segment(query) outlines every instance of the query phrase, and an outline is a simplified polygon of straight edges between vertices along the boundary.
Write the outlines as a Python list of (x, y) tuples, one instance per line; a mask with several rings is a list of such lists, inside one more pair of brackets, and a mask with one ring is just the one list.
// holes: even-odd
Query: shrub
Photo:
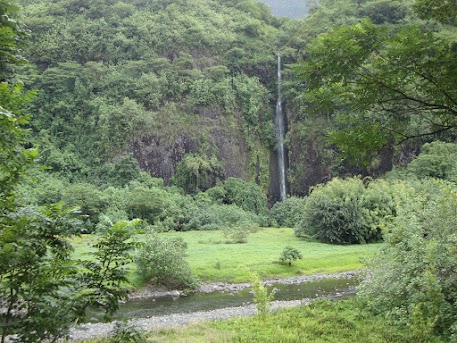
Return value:
[(276, 202), (271, 209), (269, 214), (272, 220), (273, 220), (281, 227), (294, 227), (298, 225), (303, 219), (304, 208), (306, 200), (306, 198), (290, 197), (281, 202)]
[(105, 340), (100, 341), (102, 342), (111, 343), (147, 343), (148, 341), (146, 332), (140, 328), (134, 326), (126, 321), (121, 321), (123, 322), (116, 321), (113, 329), (110, 334), (110, 337)]
[(134, 223), (118, 223), (109, 228), (97, 241), (94, 245), (95, 250), (91, 260), (73, 260), (73, 249), (67, 239), (69, 230), (67, 226), (73, 226), (73, 220), (69, 220), (59, 206), (55, 205), (37, 210), (29, 208), (18, 209), (16, 213), (11, 213), (6, 230), (0, 232), (0, 300), (2, 325), (1, 336), (2, 343), (10, 335), (16, 335), (13, 341), (24, 342), (55, 342), (67, 335), (72, 324), (86, 320), (86, 311), (89, 307), (103, 309), (108, 316), (118, 309), (118, 301), (127, 299), (127, 265), (132, 261), (131, 255), (136, 245), (132, 240), (132, 230), (128, 227)]
[(419, 155), (407, 166), (407, 171), (415, 175), (420, 178), (431, 177), (438, 178), (450, 181), (457, 181), (457, 144), (437, 141), (424, 144)]
[(400, 210), (396, 220), (396, 225), (386, 237), (384, 245), (379, 254), (370, 264), (368, 277), (360, 286), (358, 292), (366, 307), (375, 313), (382, 314), (390, 321), (409, 325), (416, 341), (422, 341), (431, 333), (442, 335), (449, 338), (457, 319), (457, 249), (457, 191), (455, 185), (436, 180), (429, 180), (421, 184), (413, 198)]
[(244, 210), (258, 214), (266, 214), (267, 210), (267, 197), (259, 186), (252, 182), (248, 182), (234, 177), (230, 177), (223, 182), (212, 188), (207, 191), (211, 198), (215, 201), (222, 204), (234, 204)]
[(152, 225), (157, 221), (159, 216), (165, 207), (164, 202), (164, 198), (166, 194), (166, 191), (158, 188), (137, 187), (129, 192), (126, 204), (127, 211), (130, 218), (140, 218), (146, 221)]
[[(408, 188), (400, 183), (392, 185), (386, 182), (378, 181), (367, 182), (367, 187), (360, 178), (341, 179), (336, 178), (326, 184), (315, 186), (304, 205), (303, 220), (295, 230), (296, 236), (304, 236), (308, 235), (314, 237), (320, 241), (328, 243), (346, 244), (374, 242), (382, 239), (382, 235), (388, 228), (396, 213), (397, 206), (402, 202), (401, 192)], [(399, 190), (395, 189), (398, 185)]]
[(201, 205), (195, 210), (189, 222), (183, 225), (183, 230), (220, 230), (232, 227), (245, 227), (249, 228), (258, 225), (259, 217), (252, 213), (247, 212), (234, 205), (221, 205), (214, 204), (210, 205)]
[(343, 180), (336, 178), (328, 183), (314, 187), (305, 205), (304, 212), (304, 218), (301, 224), (295, 231), (297, 236), (310, 235), (323, 242), (340, 244), (369, 242), (374, 240), (379, 239), (379, 232), (371, 232), (370, 227), (366, 224), (364, 213), (359, 202), (360, 197), (363, 195), (365, 188), (362, 181), (357, 178)]
[(251, 273), (252, 280), (252, 289), (254, 296), (253, 300), (256, 306), (258, 312), (258, 316), (261, 320), (265, 320), (270, 308), (272, 300), (274, 299), (274, 291), (269, 292), (266, 286), (262, 282), (259, 277), (257, 273)]
[(300, 251), (290, 246), (286, 246), (282, 252), (280, 256), (280, 261), (287, 262), (288, 262), (288, 265), (291, 266), (293, 261), (298, 259), (302, 259), (302, 255), (301, 255)]
[(248, 227), (243, 227), (237, 226), (239, 227), (228, 227), (224, 229), (224, 237), (229, 239), (230, 240), (226, 243), (246, 243), (250, 230)]
[(104, 196), (104, 194), (91, 184), (83, 183), (78, 183), (76, 184), (71, 184), (63, 191), (62, 200), (66, 208), (78, 207), (82, 218), (84, 222), (82, 233), (90, 233), (94, 231), (97, 223), (99, 222), (101, 212), (105, 209), (108, 204), (107, 200)]
[(150, 233), (147, 238), (145, 243), (139, 250), (136, 260), (137, 270), (137, 274), (142, 281), (146, 283), (151, 283), (171, 288), (193, 288), (197, 286), (197, 281), (191, 272), (190, 266), (185, 259), (185, 253), (187, 245), (182, 238), (169, 238), (161, 236), (155, 233)]

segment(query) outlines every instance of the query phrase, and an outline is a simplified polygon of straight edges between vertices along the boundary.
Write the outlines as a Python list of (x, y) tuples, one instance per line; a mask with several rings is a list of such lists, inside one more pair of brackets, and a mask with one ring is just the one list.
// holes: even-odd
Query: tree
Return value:
[(23, 35), (19, 22), (15, 20), (16, 10), (11, 1), (0, 0), (0, 133), (2, 137), (0, 141), (0, 301), (1, 343), (5, 342), (9, 336), (15, 334), (14, 341), (27, 342), (55, 341), (59, 338), (67, 335), (71, 324), (84, 319), (87, 307), (92, 306), (104, 308), (108, 314), (117, 309), (118, 301), (126, 296), (124, 285), (126, 281), (125, 265), (134, 246), (130, 240), (132, 231), (127, 224), (118, 224), (112, 227), (98, 243), (94, 262), (79, 261), (72, 258), (73, 249), (67, 239), (75, 229), (77, 223), (73, 218), (71, 211), (63, 211), (60, 205), (53, 205), (37, 208), (24, 205), (17, 193), (17, 186), (24, 177), (37, 155), (37, 151), (29, 141), (25, 127), (29, 118), (21, 112), (21, 107), (30, 99), (31, 93), (23, 92), (21, 83), (10, 82), (14, 65), (20, 61), (17, 43)]
[(11, 76), (14, 71), (14, 65), (24, 60), (21, 54), (17, 43), (21, 44), (27, 33), (22, 23), (18, 18), (18, 9), (14, 4), (12, 0), (0, 0), (0, 78), (0, 82), (4, 82)]
[(127, 292), (125, 287), (127, 271), (126, 265), (130, 260), (130, 252), (136, 245), (131, 240), (133, 231), (127, 222), (114, 224), (99, 240), (95, 245), (94, 259), (89, 261), (76, 260), (72, 256), (73, 249), (67, 240), (74, 224), (61, 210), (60, 206), (50, 206), (43, 210), (38, 211), (30, 208), (25, 208), (10, 214), (8, 222), (2, 221), (3, 230), (0, 234), (0, 305), (6, 309), (0, 316), (2, 322), (1, 341), (3, 343), (8, 336), (14, 334), (19, 342), (32, 342), (55, 341), (59, 338), (67, 336), (71, 325), (84, 320), (89, 307), (103, 309), (108, 316), (118, 309), (118, 300), (126, 300)]
[(435, 136), (444, 132), (454, 132), (457, 127), (457, 91), (454, 86), (457, 80), (457, 64), (454, 51), (455, 44), (421, 27), (409, 25), (395, 31), (390, 31), (386, 28), (373, 25), (370, 20), (347, 27), (336, 28), (313, 39), (307, 47), (307, 58), (298, 64), (295, 69), (300, 78), (305, 84), (304, 99), (312, 113), (333, 113), (336, 117), (340, 128), (330, 133), (330, 142), (338, 145), (343, 155), (357, 164), (366, 164), (385, 146), (393, 142), (400, 143), (412, 138)]
[(451, 0), (416, 0), (415, 8), (416, 10), (422, 18), (433, 18), (438, 20), (443, 23), (457, 25), (456, 17), (457, 19), (457, 5), (455, 1)]

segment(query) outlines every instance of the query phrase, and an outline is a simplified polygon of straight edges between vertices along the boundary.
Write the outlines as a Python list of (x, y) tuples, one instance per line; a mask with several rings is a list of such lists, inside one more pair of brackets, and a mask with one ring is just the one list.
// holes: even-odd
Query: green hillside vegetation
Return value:
[[(365, 265), (367, 276), (355, 301), (280, 312), (211, 326), (210, 333), (220, 329), (221, 340), (260, 341), (276, 327), (285, 341), (309, 331), (308, 340), (325, 333), (321, 340), (354, 341), (354, 333), (371, 334), (372, 341), (456, 341), (457, 330), (456, 187), (457, 124), (456, 5), (453, 1), (321, 0), (311, 7), (307, 16), (296, 20), (271, 15), (268, 5), (251, 0), (40, 0), (0, 0), (0, 271), (0, 322), (2, 341), (14, 333), (20, 342), (54, 341), (66, 336), (72, 323), (85, 321), (88, 308), (99, 307), (109, 318), (132, 285), (195, 288), (199, 280), (245, 282), (252, 271), (263, 278), (364, 268), (360, 257), (375, 257)], [(274, 122), (276, 100), (280, 89), (286, 118), (286, 157), (287, 199), (277, 203), (279, 167)], [(277, 55), (281, 55), (282, 83), (277, 85)], [(298, 253), (287, 259), (285, 251)]]
[(275, 52), (274, 42), (281, 22), (272, 16), (266, 7), (251, 1), (220, 2), (216, 1), (167, 2), (147, 1), (85, 1), (31, 2), (23, 1), (23, 12), (28, 29), (33, 33), (26, 51), (29, 64), (22, 72), (28, 87), (39, 90), (28, 110), (33, 114), (32, 125), (42, 152), (40, 162), (50, 167), (53, 173), (77, 181), (86, 181), (103, 185), (107, 174), (130, 162), (133, 156), (141, 168), (170, 184), (180, 161), (190, 156), (217, 161), (221, 166), (219, 171), (208, 170), (214, 181), (200, 186), (208, 188), (218, 178), (234, 176), (250, 180), (257, 179), (266, 191), (269, 183), (268, 152), (273, 145), (271, 96), (267, 85), (273, 83)]

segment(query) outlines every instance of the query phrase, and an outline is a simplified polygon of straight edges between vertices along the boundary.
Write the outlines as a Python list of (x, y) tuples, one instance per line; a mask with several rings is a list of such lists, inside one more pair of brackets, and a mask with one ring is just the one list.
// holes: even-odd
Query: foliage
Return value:
[(111, 163), (107, 163), (100, 169), (100, 173), (99, 177), (101, 180), (102, 185), (106, 186), (110, 185), (120, 187), (124, 186), (133, 181), (141, 178), (141, 172), (139, 167), (138, 162), (133, 156), (127, 156), (123, 158), (115, 161)]
[(438, 20), (443, 23), (447, 24), (456, 25), (455, 19), (457, 15), (457, 5), (452, 1), (446, 0), (442, 1), (426, 0), (416, 0), (415, 7), (416, 11), (424, 18), (433, 18)]
[(17, 45), (24, 35), (20, 22), (16, 20), (16, 9), (9, 0), (0, 0), (0, 130), (2, 137), (0, 148), (0, 299), (1, 342), (9, 339), (22, 342), (42, 342), (54, 341), (68, 335), (70, 325), (84, 319), (86, 310), (89, 306), (101, 307), (109, 314), (117, 309), (118, 301), (125, 298), (126, 273), (123, 266), (129, 259), (129, 254), (133, 247), (133, 243), (124, 241), (130, 238), (129, 231), (114, 225), (98, 243), (94, 262), (79, 261), (72, 258), (73, 247), (68, 243), (69, 236), (76, 230), (78, 223), (71, 212), (63, 210), (61, 204), (36, 207), (24, 205), (25, 201), (19, 198), (20, 192), (18, 185), (32, 165), (37, 154), (37, 150), (33, 148), (24, 128), (28, 123), (28, 117), (22, 114), (22, 108), (30, 99), (32, 92), (23, 92), (21, 82), (7, 82), (12, 75), (13, 63), (18, 63), (20, 59), (20, 51)]
[(375, 26), (370, 20), (346, 27), (336, 28), (313, 39), (307, 47), (308, 57), (297, 65), (296, 71), (301, 79), (306, 80), (304, 101), (311, 104), (310, 109), (313, 113), (335, 113), (339, 121), (339, 128), (331, 134), (331, 142), (336, 143), (345, 157), (349, 158), (356, 164), (367, 164), (382, 148), (392, 141), (401, 142), (410, 138), (436, 135), (455, 129), (455, 90), (453, 86), (455, 76), (452, 55), (453, 43), (430, 32), (427, 27), (411, 25), (390, 31), (385, 28)]
[(139, 251), (135, 262), (137, 266), (137, 276), (145, 283), (151, 283), (164, 286), (171, 288), (195, 288), (197, 284), (197, 280), (192, 274), (189, 264), (185, 259), (185, 253), (187, 245), (182, 238), (169, 238), (161, 236), (155, 233), (149, 233), (145, 242)]
[(7, 335), (15, 334), (20, 342), (44, 342), (68, 335), (69, 329), (74, 322), (84, 320), (87, 307), (102, 308), (108, 316), (117, 309), (118, 301), (126, 297), (125, 283), (127, 282), (125, 265), (135, 244), (127, 241), (131, 238), (130, 230), (126, 224), (117, 224), (101, 237), (92, 261), (80, 261), (72, 258), (73, 247), (68, 243), (70, 228), (75, 225), (58, 206), (50, 206), (40, 211), (24, 208), (10, 214), (9, 219), (1, 218), (4, 228), (0, 236), (1, 253), (0, 282), (1, 306), (7, 310), (2, 313), (2, 341)]
[(108, 343), (144, 343), (148, 342), (145, 331), (144, 333), (142, 329), (137, 328), (133, 326), (127, 322), (123, 321), (123, 322), (116, 321), (113, 329), (111, 333), (110, 332), (110, 337), (105, 341)]
[(164, 195), (166, 195), (166, 191), (162, 189), (158, 188), (135, 187), (128, 194), (128, 198), (126, 204), (126, 208), (128, 213), (131, 218), (140, 218), (146, 221), (150, 224), (154, 224), (157, 220), (159, 215), (162, 213), (164, 207), (165, 198), (164, 200)]
[(284, 262), (288, 262), (288, 265), (291, 266), (293, 261), (295, 260), (302, 259), (302, 255), (299, 250), (298, 250), (295, 248), (290, 246), (286, 246), (282, 252), (279, 259)]
[(19, 63), (24, 62), (24, 58), (22, 57), (20, 48), (24, 41), (27, 35), (27, 31), (24, 26), (23, 22), (19, 19), (18, 8), (12, 0), (1, 0), (0, 3), (0, 77), (0, 83), (7, 81), (14, 73), (15, 66)]
[(288, 197), (284, 201), (280, 202), (276, 202), (270, 210), (269, 214), (272, 219), (281, 227), (294, 227), (298, 225), (303, 219), (304, 207), (306, 202), (306, 198)]
[(451, 334), (457, 317), (457, 309), (455, 305), (457, 261), (455, 257), (456, 236), (455, 227), (457, 196), (455, 185), (436, 180), (429, 180), (422, 183), (419, 187), (416, 194), (401, 211), (398, 215), (395, 227), (387, 236), (383, 248), (378, 256), (372, 261), (369, 276), (360, 287), (359, 293), (367, 307), (373, 312), (381, 315), (390, 322), (406, 324), (410, 329), (415, 340), (424, 341), (432, 334), (438, 334), (448, 338)]
[(121, 221), (114, 224), (101, 235), (99, 239), (94, 245), (97, 250), (93, 253), (94, 259), (80, 262), (84, 268), (79, 275), (80, 279), (78, 280), (82, 286), (82, 297), (86, 302), (86, 306), (98, 307), (104, 309), (108, 316), (114, 313), (118, 308), (118, 301), (127, 299), (127, 290), (125, 287), (128, 283), (127, 275), (128, 269), (128, 264), (133, 261), (132, 252), (136, 249), (137, 244), (133, 239), (135, 231), (135, 227), (142, 222), (138, 220), (131, 221)]
[(144, 182), (131, 184), (128, 189), (124, 189), (119, 208), (122, 212), (124, 209), (130, 218), (139, 218), (145, 220), (148, 224), (153, 225), (156, 230), (160, 231), (179, 230), (183, 230), (191, 218), (197, 206), (190, 196), (181, 194), (177, 189), (163, 187), (163, 182), (159, 185), (149, 184)]
[(274, 299), (274, 292), (272, 291), (269, 292), (266, 286), (262, 282), (257, 273), (251, 272), (252, 281), (251, 285), (253, 293), (253, 300), (256, 305), (257, 310), (257, 314), (260, 319), (264, 321), (266, 318), (270, 308), (272, 300)]
[(196, 193), (200, 191), (203, 191), (215, 185), (217, 181), (218, 181), (224, 177), (224, 170), (221, 163), (215, 157), (209, 158), (205, 156), (193, 155), (188, 154), (184, 158), (176, 167), (175, 180), (176, 185), (183, 188), (187, 193)]
[[(177, 183), (191, 192), (207, 189), (224, 176), (223, 162), (230, 160), (232, 175), (253, 179), (257, 176), (265, 189), (268, 181), (268, 145), (271, 140), (272, 128), (268, 86), (271, 65), (274, 61), (273, 42), (280, 22), (263, 5), (254, 1), (230, 2), (191, 0), (187, 2), (141, 2), (130, 3), (120, 0), (101, 0), (94, 3), (62, 0), (37, 2), (18, 0), (22, 6), (27, 26), (33, 33), (25, 54), (32, 64), (21, 70), (30, 86), (41, 90), (30, 106), (31, 128), (41, 146), (45, 146), (42, 162), (55, 168), (50, 172), (65, 174), (74, 182), (96, 183), (104, 187), (108, 184), (126, 185), (136, 173), (130, 162), (122, 165), (126, 173), (115, 173), (123, 157), (133, 155), (141, 168), (170, 183), (180, 163)], [(231, 51), (234, 46), (242, 52), (231, 67)], [(199, 172), (192, 168), (196, 162), (204, 168)], [(204, 156), (217, 156), (217, 160), (204, 160)], [(186, 161), (185, 155), (193, 157), (193, 161)], [(237, 158), (244, 160), (241, 169)], [(240, 149), (233, 149), (232, 143), (239, 145)], [(215, 162), (208, 169), (206, 162)], [(209, 171), (209, 181), (203, 177)], [(260, 167), (254, 169), (259, 158)]]
[(24, 127), (28, 122), (28, 116), (20, 115), (20, 108), (31, 98), (31, 93), (22, 92), (22, 84), (11, 85), (5, 82), (0, 82), (0, 133), (2, 137), (0, 144), (0, 199), (1, 206), (5, 206), (4, 201), (13, 194), (13, 189), (19, 181), (28, 167), (32, 164), (38, 153), (36, 149), (32, 147), (27, 139)]
[(249, 228), (255, 226), (259, 226), (259, 217), (252, 213), (243, 210), (235, 205), (224, 205), (212, 204), (206, 205), (204, 204), (197, 207), (191, 214), (189, 221), (183, 225), (183, 230), (213, 230), (233, 228), (235, 227), (240, 228), (244, 227)]
[(248, 236), (250, 232), (250, 228), (248, 227), (239, 226), (237, 227), (228, 227), (223, 230), (224, 232), (224, 237), (229, 239), (230, 240), (226, 243), (246, 243), (247, 241)]
[[(181, 341), (190, 342), (213, 341), (223, 342), (227, 341), (244, 342), (314, 342), (369, 343), (390, 342), (395, 343), (412, 342), (416, 341), (408, 328), (395, 324), (387, 324), (382, 317), (375, 316), (360, 308), (356, 300), (352, 299), (337, 301), (317, 301), (307, 305), (278, 310), (270, 313), (263, 322), (254, 317), (233, 318), (221, 321), (200, 323), (177, 329), (167, 329), (152, 333), (149, 338), (162, 342), (176, 342)], [(449, 342), (444, 337), (428, 336), (426, 342), (435, 343)]]
[(224, 204), (233, 204), (246, 211), (252, 212), (256, 214), (266, 214), (267, 200), (265, 195), (261, 188), (256, 183), (244, 181), (238, 178), (230, 177), (225, 180), (214, 187), (207, 190), (206, 193), (216, 202)]
[(69, 184), (62, 193), (62, 201), (66, 208), (78, 208), (82, 219), (85, 225), (81, 229), (81, 233), (90, 233), (94, 232), (96, 224), (99, 222), (99, 215), (107, 207), (107, 200), (104, 198), (103, 193), (98, 190), (95, 186), (85, 183)]
[(312, 191), (305, 204), (302, 223), (295, 230), (297, 236), (310, 235), (323, 242), (341, 244), (364, 243), (380, 241), (396, 213), (397, 206), (402, 202), (401, 192), (408, 188), (399, 183), (397, 192), (397, 185), (393, 185), (393, 191), (390, 191), (392, 185), (382, 182), (370, 182), (367, 188), (360, 178), (349, 178), (344, 180), (336, 178), (326, 184), (316, 186)]
[(437, 141), (424, 144), (419, 155), (407, 166), (407, 172), (411, 173), (419, 178), (424, 178), (429, 177), (442, 179), (450, 181), (457, 181), (457, 163), (455, 162), (457, 157), (457, 145), (454, 143), (448, 143)]

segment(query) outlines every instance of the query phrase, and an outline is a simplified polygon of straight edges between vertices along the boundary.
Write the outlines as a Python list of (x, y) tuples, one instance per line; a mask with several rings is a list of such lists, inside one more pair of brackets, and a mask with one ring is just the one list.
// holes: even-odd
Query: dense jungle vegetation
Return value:
[[(408, 340), (457, 339), (456, 179), (457, 49), (457, 6), (452, 0), (321, 0), (310, 6), (308, 16), (298, 19), (272, 16), (268, 5), (251, 0), (0, 0), (0, 307), (2, 343), (14, 332), (20, 342), (38, 342), (65, 336), (71, 324), (85, 319), (86, 309), (100, 306), (109, 316), (126, 296), (129, 264), (134, 261), (147, 282), (193, 288), (197, 283), (184, 258), (186, 243), (178, 237), (159, 236), (158, 232), (222, 230), (227, 242), (243, 244), (258, 227), (294, 227), (296, 240), (312, 240), (332, 244), (361, 244), (384, 241), (379, 255), (371, 262), (367, 280), (360, 287), (358, 301), (368, 314), (396, 326), (410, 329)], [(283, 72), (282, 93), (287, 123), (287, 200), (278, 203), (277, 144), (274, 125), (278, 54)], [(91, 234), (95, 244), (91, 261), (77, 258), (69, 239), (76, 234)], [(140, 245), (134, 237), (147, 237)]]

